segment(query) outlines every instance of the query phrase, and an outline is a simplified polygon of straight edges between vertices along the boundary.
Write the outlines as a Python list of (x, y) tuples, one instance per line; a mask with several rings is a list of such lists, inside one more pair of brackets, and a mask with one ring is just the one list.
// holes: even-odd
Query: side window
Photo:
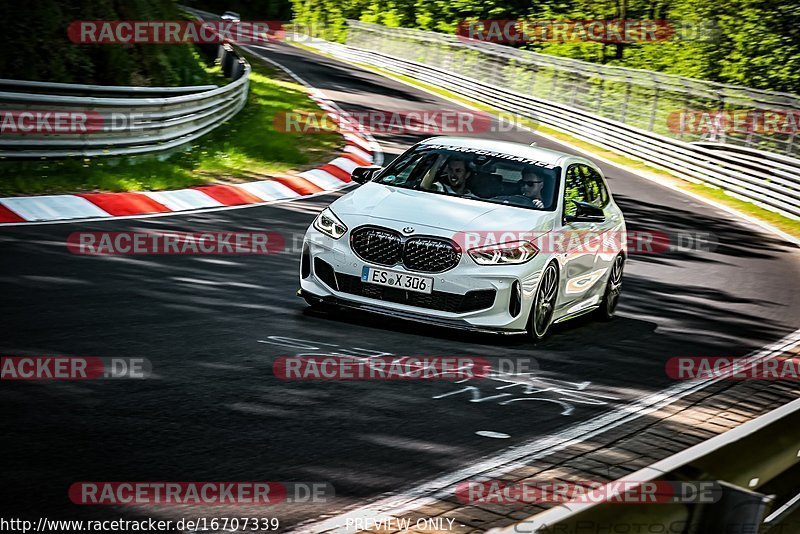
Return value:
[(584, 176), (587, 194), (587, 202), (601, 208), (605, 207), (609, 201), (609, 197), (601, 175), (594, 169), (586, 165), (580, 165), (581, 171)]
[(587, 196), (583, 176), (579, 169), (580, 165), (572, 165), (567, 169), (565, 184), (564, 211), (564, 216), (572, 216), (576, 214), (576, 208), (575, 201), (580, 201), (587, 202)]
[[(429, 166), (435, 158), (436, 154), (426, 154), (415, 151), (400, 157), (404, 158), (393, 164), (394, 174), (384, 176), (379, 182), (389, 185), (404, 185), (415, 179), (421, 179), (421, 175)], [(428, 165), (424, 165), (426, 156), (430, 160)]]

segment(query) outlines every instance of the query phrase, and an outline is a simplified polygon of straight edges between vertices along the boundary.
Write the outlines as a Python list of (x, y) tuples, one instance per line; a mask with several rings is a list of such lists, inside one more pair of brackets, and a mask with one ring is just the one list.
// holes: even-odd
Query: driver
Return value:
[[(445, 192), (462, 196), (472, 194), (466, 187), (467, 180), (472, 176), (472, 172), (465, 157), (459, 155), (451, 156), (448, 160), (446, 154), (440, 154), (435, 162), (425, 175), (421, 184), (421, 188), (427, 190), (441, 192)], [(434, 181), (439, 169), (445, 160), (447, 158), (446, 174), (441, 183)]]

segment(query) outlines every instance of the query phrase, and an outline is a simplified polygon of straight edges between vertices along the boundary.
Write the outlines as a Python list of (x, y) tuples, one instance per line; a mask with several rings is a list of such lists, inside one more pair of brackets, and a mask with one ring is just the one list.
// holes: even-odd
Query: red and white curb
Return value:
[(275, 177), (267, 180), (229, 185), (208, 185), (178, 190), (151, 192), (95, 193), (0, 198), (0, 225), (17, 225), (47, 222), (81, 220), (100, 220), (119, 217), (153, 216), (166, 214), (254, 205), (301, 198), (340, 189), (351, 184), (351, 173), (355, 167), (381, 163), (383, 157), (378, 143), (343, 111), (318, 90), (309, 87), (310, 96), (339, 127), (346, 141), (346, 146), (341, 156), (320, 167), (292, 177)]

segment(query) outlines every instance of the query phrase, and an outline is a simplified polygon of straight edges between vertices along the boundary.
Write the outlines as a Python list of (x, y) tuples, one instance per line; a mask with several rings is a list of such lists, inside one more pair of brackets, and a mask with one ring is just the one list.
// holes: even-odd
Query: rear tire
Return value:
[(625, 258), (622, 254), (618, 254), (613, 263), (604, 295), (599, 308), (596, 312), (597, 318), (602, 321), (610, 321), (614, 317), (619, 301), (621, 289)]
[(539, 341), (545, 338), (549, 331), (552, 321), (556, 299), (557, 299), (559, 275), (556, 263), (550, 263), (545, 268), (541, 275), (540, 282), (535, 294), (530, 313), (527, 327), (529, 334), (535, 341)]

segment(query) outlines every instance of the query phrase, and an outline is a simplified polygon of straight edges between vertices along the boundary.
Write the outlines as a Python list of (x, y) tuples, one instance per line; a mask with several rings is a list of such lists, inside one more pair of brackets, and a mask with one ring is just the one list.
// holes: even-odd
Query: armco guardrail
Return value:
[(113, 156), (128, 155), (167, 150), (188, 143), (209, 132), (231, 118), (244, 107), (248, 94), (250, 67), (229, 45), (209, 45), (214, 48), (205, 51), (218, 55), (225, 76), (233, 81), (221, 88), (213, 85), (186, 87), (118, 87), (6, 80), (0, 80), (0, 111), (13, 111), (18, 118), (27, 112), (29, 121), (43, 120), (43, 114), (59, 112), (73, 113), (75, 118), (87, 114), (92, 128), (77, 128), (75, 133), (49, 133), (40, 128), (14, 132), (4, 131), (0, 138), (0, 157), (17, 158)]
[(441, 68), (394, 56), (382, 51), (369, 50), (315, 39), (306, 42), (320, 50), (345, 60), (377, 67), (449, 90), (472, 100), (489, 105), (497, 109), (529, 118), (610, 150), (665, 169), (682, 178), (722, 188), (730, 194), (792, 217), (800, 217), (800, 162), (784, 156), (779, 163), (772, 155), (759, 151), (754, 153), (762, 155), (760, 165), (750, 157), (732, 157), (705, 146), (675, 139), (561, 103), (531, 96), (478, 78), (481, 73), (463, 64), (454, 64), (449, 68)]
[[(797, 532), (797, 516), (790, 518), (800, 506), (800, 496), (796, 482), (796, 471), (800, 463), (800, 398), (758, 418), (617, 480), (596, 493), (600, 498), (558, 505), (511, 526), (490, 530), (488, 534), (580, 534), (617, 532), (664, 533), (676, 534)], [(641, 483), (661, 480), (715, 482), (722, 488), (714, 502), (683, 504), (678, 503), (620, 504), (615, 499), (623, 482), (631, 489)]]

